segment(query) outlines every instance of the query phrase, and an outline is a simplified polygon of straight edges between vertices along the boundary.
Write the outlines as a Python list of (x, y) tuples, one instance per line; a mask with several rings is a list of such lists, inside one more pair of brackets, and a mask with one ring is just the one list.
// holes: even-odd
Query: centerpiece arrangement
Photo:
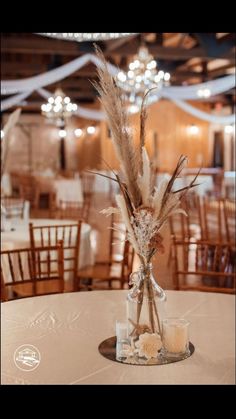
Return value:
[(128, 295), (127, 303), (127, 337), (123, 332), (124, 344), (118, 358), (122, 361), (134, 363), (143, 363), (155, 361), (159, 356), (159, 352), (163, 344), (162, 327), (163, 314), (161, 311), (162, 303), (166, 298), (164, 291), (159, 287), (152, 275), (152, 258), (157, 252), (161, 253), (164, 251), (163, 240), (160, 231), (167, 221), (169, 217), (177, 213), (183, 213), (187, 215), (180, 206), (182, 199), (189, 189), (195, 186), (196, 176), (188, 186), (178, 190), (173, 190), (174, 182), (180, 175), (188, 159), (184, 156), (180, 156), (171, 178), (164, 178), (157, 187), (153, 185), (151, 165), (145, 146), (145, 125), (147, 114), (145, 103), (149, 91), (144, 95), (140, 113), (140, 129), (139, 142), (136, 147), (130, 130), (128, 114), (121, 89), (117, 85), (116, 80), (110, 75), (107, 64), (101, 51), (96, 47), (97, 56), (102, 60), (103, 65), (98, 69), (99, 83), (93, 83), (100, 96), (100, 100), (105, 111), (115, 150), (120, 163), (121, 175), (114, 174), (114, 180), (119, 183), (120, 194), (116, 195), (117, 208), (110, 207), (102, 211), (106, 215), (119, 212), (123, 219), (127, 232), (127, 238), (133, 247), (140, 260), (140, 266), (139, 271), (132, 274), (131, 279), (132, 287)]

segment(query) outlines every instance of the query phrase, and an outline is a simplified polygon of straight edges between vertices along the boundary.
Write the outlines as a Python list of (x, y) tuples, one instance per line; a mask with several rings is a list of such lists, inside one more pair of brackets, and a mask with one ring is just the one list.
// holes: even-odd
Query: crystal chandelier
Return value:
[(64, 127), (65, 125), (65, 120), (69, 118), (74, 114), (77, 109), (77, 105), (74, 103), (72, 103), (70, 98), (64, 94), (64, 93), (61, 89), (57, 89), (54, 95), (48, 98), (48, 100), (47, 104), (42, 104), (41, 109), (43, 115), (53, 122), (56, 122), (57, 127)]
[(36, 33), (36, 34), (44, 36), (63, 40), (67, 40), (80, 42), (84, 42), (108, 40), (115, 39), (123, 37), (132, 35), (136, 35), (136, 33)]
[(149, 103), (157, 99), (156, 93), (164, 86), (169, 85), (170, 81), (170, 74), (161, 70), (157, 71), (157, 64), (153, 56), (149, 52), (145, 46), (141, 46), (138, 51), (137, 55), (134, 56), (134, 60), (129, 64), (129, 69), (127, 73), (120, 71), (117, 76), (117, 82), (120, 87), (126, 92), (126, 96), (129, 101), (134, 106), (129, 110), (137, 111), (140, 107), (144, 93), (149, 89), (156, 88), (150, 96)]

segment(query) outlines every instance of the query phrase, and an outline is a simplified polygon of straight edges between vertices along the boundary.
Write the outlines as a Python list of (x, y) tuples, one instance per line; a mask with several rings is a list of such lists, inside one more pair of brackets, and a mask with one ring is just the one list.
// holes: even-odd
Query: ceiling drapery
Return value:
[[(1, 101), (1, 110), (4, 111), (13, 106), (17, 105), (23, 100), (27, 98), (35, 90), (44, 97), (52, 94), (41, 88), (59, 81), (67, 77), (74, 72), (78, 70), (90, 62), (99, 67), (103, 65), (102, 61), (94, 54), (87, 54), (57, 68), (36, 76), (19, 80), (6, 80), (1, 82), (1, 95), (19, 93)], [(227, 124), (234, 123), (235, 115), (221, 116), (214, 115), (201, 111), (182, 100), (202, 100), (198, 95), (198, 90), (207, 88), (211, 90), (211, 96), (225, 92), (235, 87), (235, 75), (230, 75), (218, 79), (199, 84), (188, 86), (172, 86), (164, 87), (155, 94), (155, 98), (152, 97), (152, 103), (160, 98), (165, 98), (171, 100), (184, 111), (188, 112), (197, 117), (211, 122), (215, 122), (221, 124)], [(104, 115), (102, 111), (98, 111), (79, 106), (76, 113), (80, 116), (89, 119), (100, 120), (104, 119)], [(110, 74), (115, 77), (119, 71), (117, 67), (109, 63), (107, 63)]]

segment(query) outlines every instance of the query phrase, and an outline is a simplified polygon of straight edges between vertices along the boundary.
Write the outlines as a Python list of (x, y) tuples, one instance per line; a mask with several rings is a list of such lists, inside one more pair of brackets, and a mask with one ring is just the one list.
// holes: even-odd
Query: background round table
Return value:
[[(2, 303), (2, 384), (147, 384), (235, 384), (235, 297), (229, 295), (197, 292), (167, 291), (167, 311), (169, 316), (175, 316), (184, 317), (190, 321), (190, 339), (195, 346), (195, 352), (191, 357), (183, 361), (170, 364), (154, 366), (139, 366), (123, 364), (111, 361), (103, 357), (98, 350), (98, 345), (105, 339), (115, 334), (115, 321), (125, 319), (126, 299), (127, 291), (95, 291), (89, 292), (68, 293), (31, 298)], [(25, 344), (33, 345), (40, 351), (41, 361), (38, 367), (32, 371), (22, 371), (14, 364), (14, 353), (18, 347)]]

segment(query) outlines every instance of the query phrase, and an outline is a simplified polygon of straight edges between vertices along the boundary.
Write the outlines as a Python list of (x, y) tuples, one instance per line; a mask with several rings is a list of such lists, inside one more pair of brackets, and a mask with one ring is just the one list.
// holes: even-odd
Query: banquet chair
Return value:
[(37, 199), (37, 186), (35, 178), (33, 175), (26, 173), (22, 174), (21, 172), (18, 176), (19, 188), (19, 195), (21, 199), (29, 201), (32, 208), (37, 208), (38, 203), (36, 199)]
[(107, 264), (106, 263), (111, 265), (112, 263), (121, 262), (123, 258), (124, 246), (124, 239), (126, 235), (126, 230), (124, 222), (119, 218), (121, 217), (115, 217), (115, 214), (111, 214), (110, 219), (110, 225), (108, 228), (109, 231), (108, 244), (107, 254), (104, 260), (99, 260), (101, 261), (97, 263), (103, 264)]
[(29, 297), (55, 293), (59, 293), (64, 291), (64, 280), (63, 251), (63, 242), (59, 241), (56, 246), (48, 246), (40, 247), (36, 249), (30, 248), (7, 250), (1, 251), (1, 301), (8, 301), (12, 299)]
[(202, 223), (201, 226), (202, 233), (201, 235), (203, 240), (207, 240), (224, 241), (226, 240), (225, 228), (223, 212), (223, 203), (221, 199), (210, 198), (203, 196), (201, 202)]
[(91, 201), (94, 191), (95, 177), (95, 174), (82, 172), (81, 174), (81, 178), (82, 184), (84, 201), (92, 202)]
[(235, 228), (236, 216), (236, 204), (234, 200), (233, 200), (225, 199), (227, 200), (223, 200), (223, 210), (225, 226), (227, 242), (231, 243), (235, 248), (236, 242)]
[(58, 216), (60, 219), (75, 220), (81, 220), (87, 223), (88, 222), (90, 206), (90, 202), (89, 201), (85, 201), (82, 203), (78, 201), (72, 201), (60, 200), (59, 203), (59, 208), (58, 206), (57, 211)]
[(195, 290), (209, 292), (213, 292), (235, 294), (236, 288), (235, 261), (235, 252), (228, 243), (208, 241), (185, 241), (177, 240), (174, 236), (172, 237), (173, 243), (174, 258), (173, 271), (173, 281), (175, 289), (180, 290)]
[[(169, 228), (171, 237), (175, 236), (174, 237), (179, 240), (203, 239), (203, 231), (204, 231), (202, 215), (201, 210), (201, 198), (197, 194), (193, 192), (189, 192), (187, 196), (182, 199), (181, 208), (186, 212), (187, 216), (182, 213), (177, 213), (169, 217)], [(167, 265), (169, 265), (173, 258), (173, 253), (172, 249), (173, 245), (173, 241), (170, 241), (169, 256), (168, 255)]]
[(29, 229), (31, 248), (36, 249), (40, 246), (46, 246), (55, 245), (59, 240), (63, 240), (64, 258), (64, 273), (65, 287), (67, 291), (72, 291), (74, 288), (77, 275), (78, 268), (79, 254), (80, 240), (81, 226), (81, 220), (76, 223), (67, 224), (59, 225), (54, 225), (34, 226), (33, 223), (29, 223)]
[[(24, 200), (25, 199), (18, 198), (8, 197), (5, 197), (1, 198), (1, 204), (5, 210), (6, 212), (6, 218), (9, 219), (20, 219), (29, 218), (29, 202)], [(25, 216), (27, 215), (28, 217)]]
[[(89, 290), (98, 289), (107, 289), (107, 288), (104, 284), (108, 285), (108, 289), (112, 289), (113, 287), (113, 282), (118, 282), (119, 289), (123, 289), (125, 284), (128, 284), (130, 274), (132, 273), (132, 269), (134, 256), (134, 251), (129, 241), (125, 240), (123, 244), (123, 251), (120, 260), (115, 260), (109, 252), (109, 260), (105, 262), (97, 262), (94, 266), (78, 270), (77, 285), (76, 290), (81, 290), (79, 289), (85, 288)], [(87, 280), (84, 287), (83, 280)]]

